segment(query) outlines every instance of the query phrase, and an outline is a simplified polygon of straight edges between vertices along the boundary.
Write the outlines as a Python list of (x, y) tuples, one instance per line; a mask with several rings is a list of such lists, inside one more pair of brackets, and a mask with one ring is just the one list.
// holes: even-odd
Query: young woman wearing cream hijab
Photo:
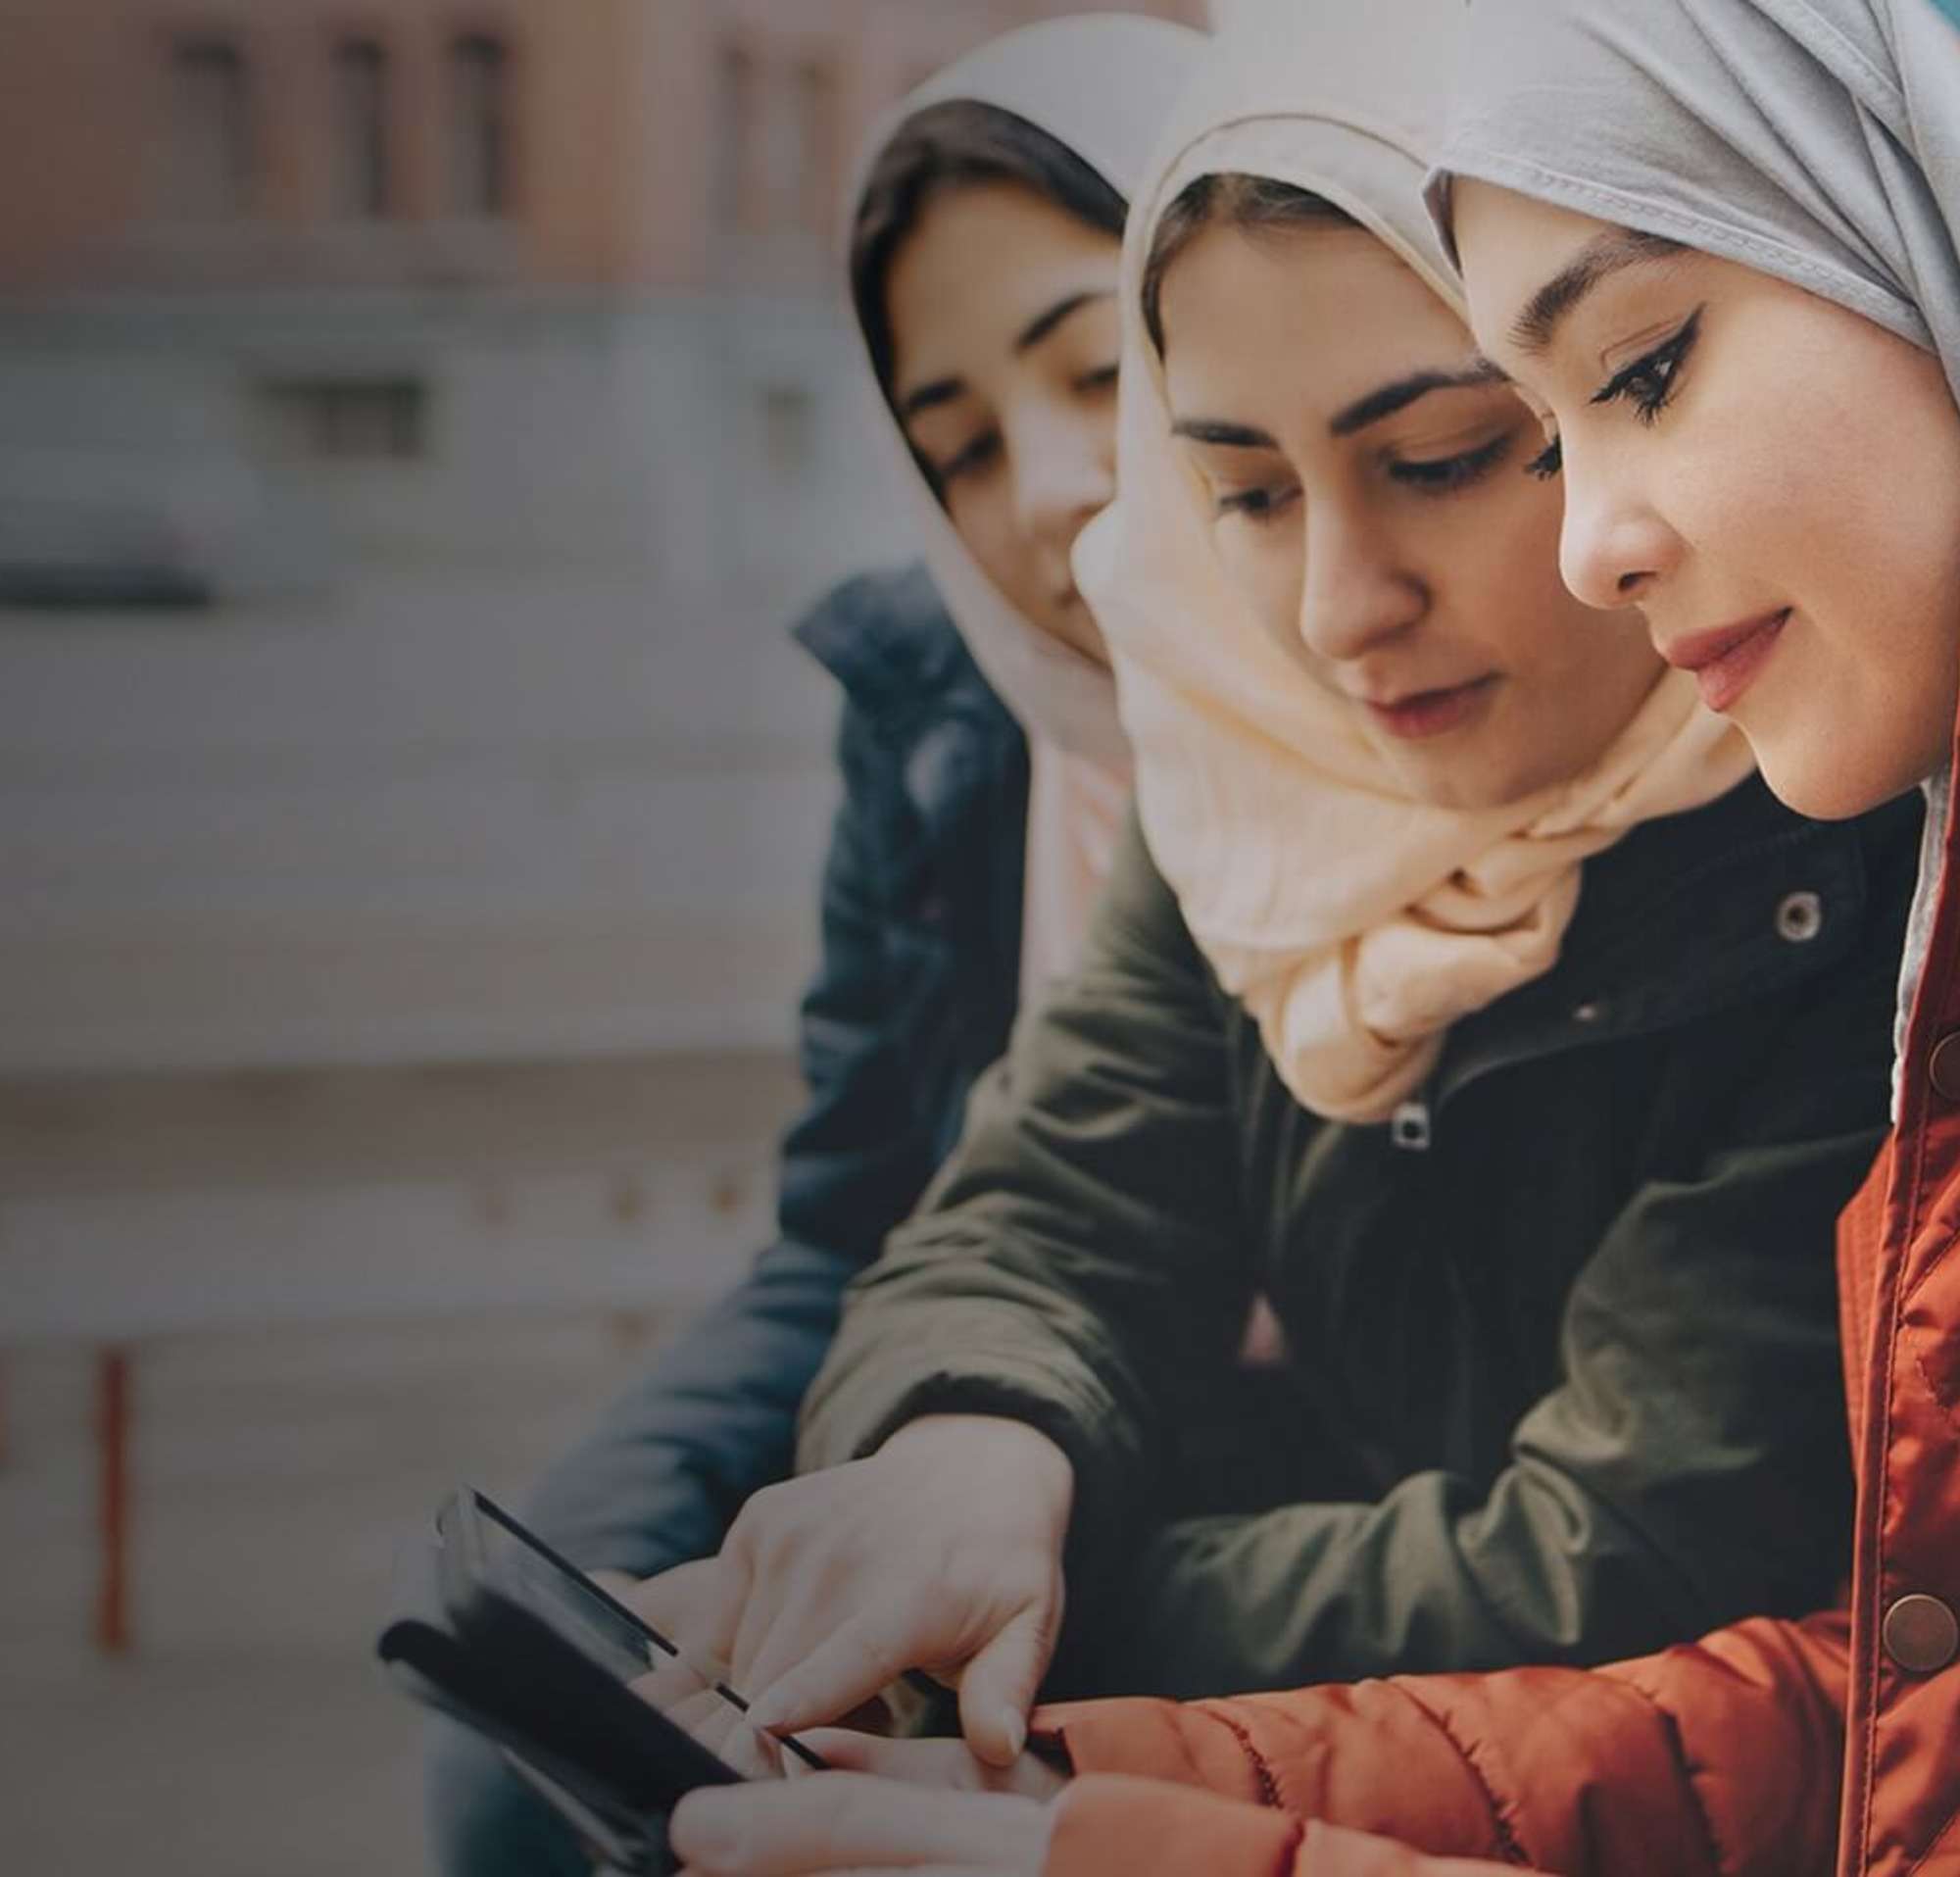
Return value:
[[(932, 1199), (859, 1286), (806, 1413), (804, 1460), (829, 1467), (752, 1502), (721, 1555), (722, 1645), (764, 1725), (819, 1721), (911, 1665), (958, 1679), (965, 1737), (988, 1763), (1009, 1762), (1067, 1604), (1057, 1674), (1070, 1688), (1198, 1694), (1421, 1669), (1599, 1659), (1771, 1605), (1792, 1610), (1838, 1572), (1847, 1512), (1836, 1397), (1829, 1224), (1884, 1129), (1884, 1022), (1914, 838), (1909, 809), (1836, 829), (1804, 825), (1768, 798), (1740, 741), (1652, 652), (1637, 617), (1594, 621), (1558, 585), (1556, 490), (1523, 473), (1542, 446), (1516, 400), (1476, 358), (1418, 188), (1451, 58), (1427, 4), (1279, 11), (1218, 46), (1131, 219), (1118, 503), (1078, 547), (1076, 568), (1110, 645), (1136, 759), (1142, 828), (1120, 856), (1085, 968), (1024, 1026)], [(1256, 1288), (1283, 1319), (1290, 1350), (1264, 1439), (1272, 1471), (1198, 1517), (1184, 1438)], [(1221, 1721), (1195, 1752), (1249, 1792), (1261, 1767)], [(735, 1862), (687, 1836), (728, 1810), (710, 1799), (683, 1812), (682, 1845), (704, 1869), (826, 1867)], [(817, 1794), (744, 1795), (757, 1819), (838, 1803)], [(1092, 1767), (1096, 1708), (1066, 1722), (1067, 1751)], [(1176, 1730), (1146, 1717), (1156, 1764), (1179, 1760)]]
[[(1067, 568), (1074, 533), (1112, 494), (1118, 339), (1113, 308), (1124, 202), (1200, 38), (1162, 21), (1113, 16), (1047, 24), (1008, 35), (951, 68), (903, 103), (869, 142), (851, 199), (851, 303), (864, 335), (863, 389), (888, 476), (931, 569), (858, 577), (812, 610), (797, 634), (846, 691), (839, 749), (843, 790), (823, 884), (823, 963), (804, 1007), (803, 1057), (811, 1099), (784, 1145), (779, 1238), (731, 1295), (658, 1360), (581, 1447), (556, 1464), (526, 1507), (532, 1521), (565, 1554), (685, 1634), (688, 1563), (713, 1551), (744, 1497), (790, 1470), (797, 1405), (833, 1332), (843, 1286), (906, 1212), (956, 1137), (968, 1086), (1002, 1049), (1016, 1003), (1072, 963), (1127, 795), (1127, 761), (1106, 662)], [(430, 1809), (440, 1866), (465, 1877), (582, 1872), (588, 1861), (570, 1834), (485, 1748), (452, 1730), (435, 1754)], [(896, 420), (893, 369), (918, 386), (959, 384)]]

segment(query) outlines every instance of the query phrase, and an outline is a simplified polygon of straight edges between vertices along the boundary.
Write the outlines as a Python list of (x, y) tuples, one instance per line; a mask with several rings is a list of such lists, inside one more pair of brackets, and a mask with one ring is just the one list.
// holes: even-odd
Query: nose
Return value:
[(1569, 590), (1585, 604), (1607, 612), (1640, 603), (1676, 563), (1682, 543), (1641, 490), (1627, 465), (1576, 457), (1568, 445), (1565, 451), (1562, 477), (1564, 508), (1560, 538), (1560, 572)]
[(1064, 410), (1033, 409), (1017, 415), (1008, 441), (1014, 475), (1014, 502), (1017, 524), (1025, 537), (1065, 563), (1078, 533), (1114, 496), (1114, 425), (1108, 411), (1088, 407)]
[(1392, 536), (1357, 505), (1334, 498), (1306, 502), (1304, 554), (1298, 623), (1298, 634), (1310, 652), (1331, 662), (1353, 661), (1416, 622), (1427, 609), (1428, 595), (1422, 581), (1400, 562)]

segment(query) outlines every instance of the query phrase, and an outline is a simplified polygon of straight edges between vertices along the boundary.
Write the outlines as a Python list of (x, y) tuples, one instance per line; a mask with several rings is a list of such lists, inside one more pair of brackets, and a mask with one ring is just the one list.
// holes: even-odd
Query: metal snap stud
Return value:
[(1823, 928), (1824, 914), (1821, 897), (1817, 893), (1805, 890), (1791, 893), (1783, 899), (1776, 910), (1775, 924), (1779, 936), (1788, 943), (1797, 944), (1809, 943), (1818, 936)]
[(1960, 1624), (1945, 1602), (1923, 1593), (1898, 1598), (1888, 1608), (1882, 1623), (1881, 1640), (1887, 1655), (1901, 1668), (1913, 1673), (1931, 1674), (1946, 1667), (1960, 1652)]

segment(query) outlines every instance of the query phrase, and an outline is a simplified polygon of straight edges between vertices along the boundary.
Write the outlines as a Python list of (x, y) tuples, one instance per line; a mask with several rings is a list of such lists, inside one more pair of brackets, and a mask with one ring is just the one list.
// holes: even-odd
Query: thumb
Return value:
[(959, 1680), (959, 1705), (962, 1734), (975, 1755), (998, 1768), (1010, 1765), (1019, 1755), (1026, 1742), (1026, 1717), (1052, 1657), (1054, 1642), (1053, 1602), (1047, 1599), (1020, 1611), (968, 1662)]

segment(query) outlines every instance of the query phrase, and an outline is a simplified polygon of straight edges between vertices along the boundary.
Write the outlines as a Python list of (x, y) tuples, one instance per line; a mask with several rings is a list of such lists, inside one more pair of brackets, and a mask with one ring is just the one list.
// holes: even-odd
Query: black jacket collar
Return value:
[(1911, 795), (1850, 822), (1808, 821), (1782, 806), (1755, 775), (1698, 811), (1643, 824), (1585, 865), (1581, 901), (1552, 970), (1453, 1026), (1427, 1098), (1436, 1109), (1492, 1069), (1544, 1055), (1669, 1027), (1823, 973), (1868, 938), (1874, 918), (1904, 924), (1923, 804)]

